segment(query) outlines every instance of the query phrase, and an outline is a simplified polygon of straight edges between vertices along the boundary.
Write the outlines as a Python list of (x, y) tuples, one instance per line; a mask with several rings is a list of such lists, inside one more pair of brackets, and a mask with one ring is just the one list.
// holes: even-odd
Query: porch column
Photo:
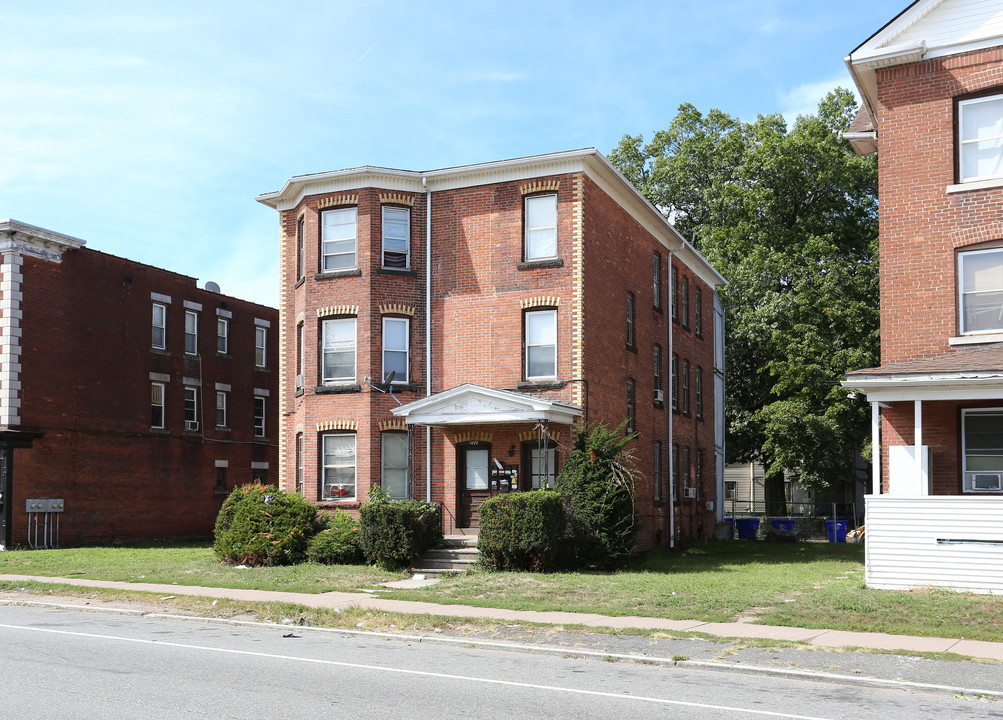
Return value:
[(917, 483), (921, 495), (928, 495), (927, 484), (924, 482), (923, 473), (922, 430), (922, 400), (914, 400), (914, 456), (916, 465)]
[(880, 407), (877, 401), (871, 401), (871, 408), (872, 455), (872, 494), (881, 494), (881, 469), (882, 465), (881, 450), (880, 425)]

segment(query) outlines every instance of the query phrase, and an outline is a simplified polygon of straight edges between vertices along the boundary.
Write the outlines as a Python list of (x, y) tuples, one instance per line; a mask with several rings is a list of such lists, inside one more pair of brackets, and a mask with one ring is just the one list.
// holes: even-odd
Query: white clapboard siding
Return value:
[[(866, 519), (866, 582), (869, 587), (880, 589), (906, 589), (916, 587), (938, 587), (986, 593), (1003, 593), (1003, 497), (971, 496), (945, 496), (905, 497), (889, 495), (869, 495), (865, 497)], [(938, 542), (944, 540), (976, 541), (953, 544)]]
[(887, 42), (895, 44), (925, 40), (928, 48), (934, 48), (966, 42), (972, 42), (1000, 35), (1003, 31), (1003, 20), (997, 0), (946, 0), (915, 24)]

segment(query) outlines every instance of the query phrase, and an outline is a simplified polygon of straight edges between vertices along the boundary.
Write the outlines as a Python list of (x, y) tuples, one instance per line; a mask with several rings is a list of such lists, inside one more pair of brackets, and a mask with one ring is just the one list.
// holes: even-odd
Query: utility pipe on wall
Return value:
[(669, 311), (668, 332), (668, 353), (670, 384), (670, 410), (667, 414), (668, 418), (669, 462), (669, 520), (670, 550), (675, 548), (675, 524), (674, 520), (675, 508), (674, 500), (675, 496), (675, 452), (673, 430), (673, 414), (671, 404), (675, 392), (674, 381), (672, 372), (673, 344), (673, 331), (672, 306), (675, 290), (672, 283), (672, 267), (673, 251), (669, 249), (667, 268), (669, 281), (668, 285), (669, 289), (668, 298)]
[[(432, 271), (431, 234), (431, 192), (428, 186), (427, 178), (423, 176), (422, 183), (426, 196), (426, 233), (425, 237), (426, 249), (426, 293), (425, 314), (426, 330), (425, 345), (426, 398), (432, 394), (431, 329), (432, 325), (431, 312), (431, 293)], [(426, 446), (425, 450), (426, 474), (426, 501), (431, 501), (431, 427), (426, 425)]]

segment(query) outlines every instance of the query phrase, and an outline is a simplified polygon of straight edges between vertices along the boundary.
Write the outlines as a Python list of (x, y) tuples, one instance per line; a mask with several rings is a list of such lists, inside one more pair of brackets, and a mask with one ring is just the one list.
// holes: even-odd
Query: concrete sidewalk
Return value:
[(519, 622), (624, 629), (628, 628), (702, 633), (723, 638), (755, 638), (801, 642), (825, 648), (859, 648), (924, 652), (948, 652), (979, 659), (1003, 661), (1003, 643), (947, 638), (938, 638), (762, 625), (742, 622), (712, 623), (695, 620), (673, 620), (634, 616), (608, 616), (590, 613), (522, 611), (399, 600), (362, 593), (331, 592), (316, 594), (144, 583), (133, 583), (70, 578), (0, 574), (0, 581), (21, 582), (48, 582), (84, 587), (107, 588), (155, 593), (162, 595), (186, 595), (247, 601), (292, 603), (317, 608), (339, 608), (356, 607), (380, 611), (450, 617), (495, 619), (504, 622)]

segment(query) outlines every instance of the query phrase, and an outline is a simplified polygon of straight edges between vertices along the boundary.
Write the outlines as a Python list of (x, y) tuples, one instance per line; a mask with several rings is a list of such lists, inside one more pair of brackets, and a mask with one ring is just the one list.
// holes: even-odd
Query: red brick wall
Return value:
[[(266, 479), (277, 481), (277, 440), (278, 318), (276, 310), (196, 288), (194, 279), (87, 249), (67, 250), (59, 264), (26, 257), (22, 269), (21, 428), (44, 433), (32, 448), (15, 451), (14, 486), (14, 543), (25, 542), (24, 499), (34, 497), (64, 497), (66, 508), (60, 520), (63, 543), (177, 536), (209, 536), (224, 492), (217, 493), (215, 460), (227, 460), (225, 491), (251, 480), (251, 462), (268, 463)], [(166, 353), (151, 350), (151, 292), (169, 295)], [(183, 377), (200, 377), (200, 432), (184, 431)], [(198, 333), (200, 362), (184, 355), (184, 300), (202, 303)], [(151, 371), (171, 376), (165, 387), (165, 430), (151, 430)], [(270, 321), (266, 370), (254, 369), (254, 318)], [(253, 439), (253, 388), (268, 389), (265, 441)], [(225, 357), (216, 353), (216, 308), (225, 306), (230, 312), (230, 353)], [(229, 385), (228, 431), (215, 428), (216, 382)]]

